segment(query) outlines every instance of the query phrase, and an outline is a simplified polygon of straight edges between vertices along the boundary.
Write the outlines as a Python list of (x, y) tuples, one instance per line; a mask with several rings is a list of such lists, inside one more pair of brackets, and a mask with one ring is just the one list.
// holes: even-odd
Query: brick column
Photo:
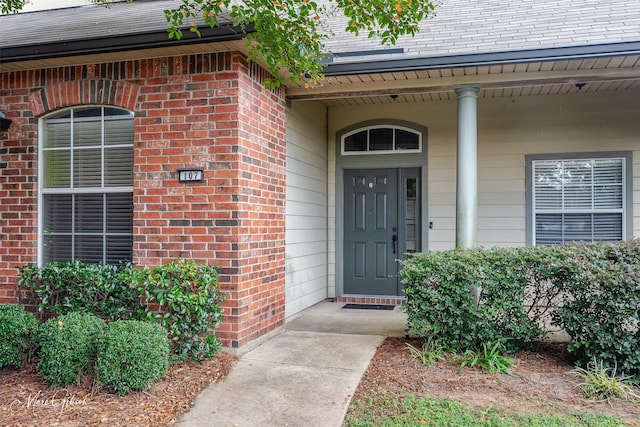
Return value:
[[(220, 285), (225, 294), (225, 319), (218, 333), (224, 346), (238, 348), (284, 324), (285, 148), (284, 92), (267, 90), (263, 87), (264, 70), (256, 66), (249, 67), (242, 55), (227, 53), (214, 72), (152, 77), (141, 89), (136, 110), (134, 204), (134, 263), (142, 265), (159, 265), (174, 257), (192, 258), (220, 266)], [(178, 183), (177, 168), (200, 167), (204, 170), (204, 181), (197, 183)]]
[(262, 83), (266, 75), (265, 71), (254, 64), (250, 66), (238, 55), (237, 67), (239, 88), (238, 103), (238, 167), (239, 171), (236, 196), (238, 204), (237, 217), (233, 219), (236, 233), (237, 266), (236, 275), (232, 279), (232, 303), (235, 307), (229, 320), (235, 329), (230, 342), (232, 347), (240, 347), (251, 341), (272, 331), (284, 324), (285, 292), (285, 193), (286, 185), (285, 154), (285, 125), (284, 94), (282, 90), (273, 91), (265, 89)]

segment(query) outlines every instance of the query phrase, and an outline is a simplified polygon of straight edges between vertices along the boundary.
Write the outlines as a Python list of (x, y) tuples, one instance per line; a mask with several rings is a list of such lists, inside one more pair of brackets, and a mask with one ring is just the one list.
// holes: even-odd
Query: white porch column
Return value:
[(466, 85), (455, 88), (458, 100), (457, 149), (457, 173), (456, 206), (456, 247), (463, 248), (469, 248), (477, 246), (477, 94), (480, 86), (474, 85)]

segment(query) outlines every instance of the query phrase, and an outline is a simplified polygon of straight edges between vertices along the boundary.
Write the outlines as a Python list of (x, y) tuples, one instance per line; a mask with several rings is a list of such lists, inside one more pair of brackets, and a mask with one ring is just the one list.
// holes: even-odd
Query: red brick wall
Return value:
[(240, 346), (284, 324), (285, 286), (284, 282), (285, 250), (285, 140), (285, 118), (283, 106), (279, 94), (262, 89), (262, 81), (266, 76), (261, 68), (254, 65), (249, 68), (245, 62), (238, 62), (240, 92), (238, 115), (239, 124), (238, 135), (239, 144), (238, 159), (240, 173), (238, 177), (238, 204), (237, 217), (231, 220), (237, 222), (237, 233), (238, 272), (232, 297), (238, 310), (236, 315), (232, 316), (232, 325), (238, 328), (239, 342), (231, 343), (235, 346)]
[(30, 107), (28, 97), (30, 90), (29, 84), (39, 80), (43, 73), (39, 70), (21, 73), (7, 73), (1, 75), (0, 86), (0, 108), (13, 122), (8, 132), (0, 132), (0, 304), (13, 303), (17, 302), (16, 279), (17, 267), (29, 263), (36, 262), (37, 216), (37, 122)]
[[(89, 65), (1, 74), (0, 80), (0, 107), (14, 122), (8, 133), (0, 134), (0, 276), (0, 303), (16, 303), (16, 267), (37, 261), (37, 117), (64, 107), (86, 104), (115, 105), (135, 111), (134, 178), (134, 263), (153, 267), (175, 257), (191, 258), (222, 266), (221, 285), (227, 296), (225, 304), (226, 319), (219, 333), (225, 346), (240, 347), (284, 324), (284, 264), (285, 118), (283, 92), (265, 90), (261, 83), (265, 75), (261, 68), (248, 65), (241, 54), (215, 53), (135, 61)], [(203, 167), (205, 180), (201, 183), (179, 183), (176, 170), (181, 167)]]

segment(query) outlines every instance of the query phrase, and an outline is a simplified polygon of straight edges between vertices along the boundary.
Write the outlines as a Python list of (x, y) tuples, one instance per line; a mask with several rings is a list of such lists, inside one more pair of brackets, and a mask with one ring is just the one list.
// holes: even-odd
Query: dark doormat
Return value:
[(373, 304), (364, 304), (348, 303), (343, 306), (343, 309), (358, 309), (381, 310), (393, 310), (395, 307), (395, 305)]

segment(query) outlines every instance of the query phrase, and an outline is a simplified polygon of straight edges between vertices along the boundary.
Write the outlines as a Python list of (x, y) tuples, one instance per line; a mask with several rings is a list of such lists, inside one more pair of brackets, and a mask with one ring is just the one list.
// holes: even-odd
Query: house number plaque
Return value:
[(203, 173), (203, 168), (180, 168), (177, 169), (179, 176), (179, 182), (201, 182), (204, 180)]

